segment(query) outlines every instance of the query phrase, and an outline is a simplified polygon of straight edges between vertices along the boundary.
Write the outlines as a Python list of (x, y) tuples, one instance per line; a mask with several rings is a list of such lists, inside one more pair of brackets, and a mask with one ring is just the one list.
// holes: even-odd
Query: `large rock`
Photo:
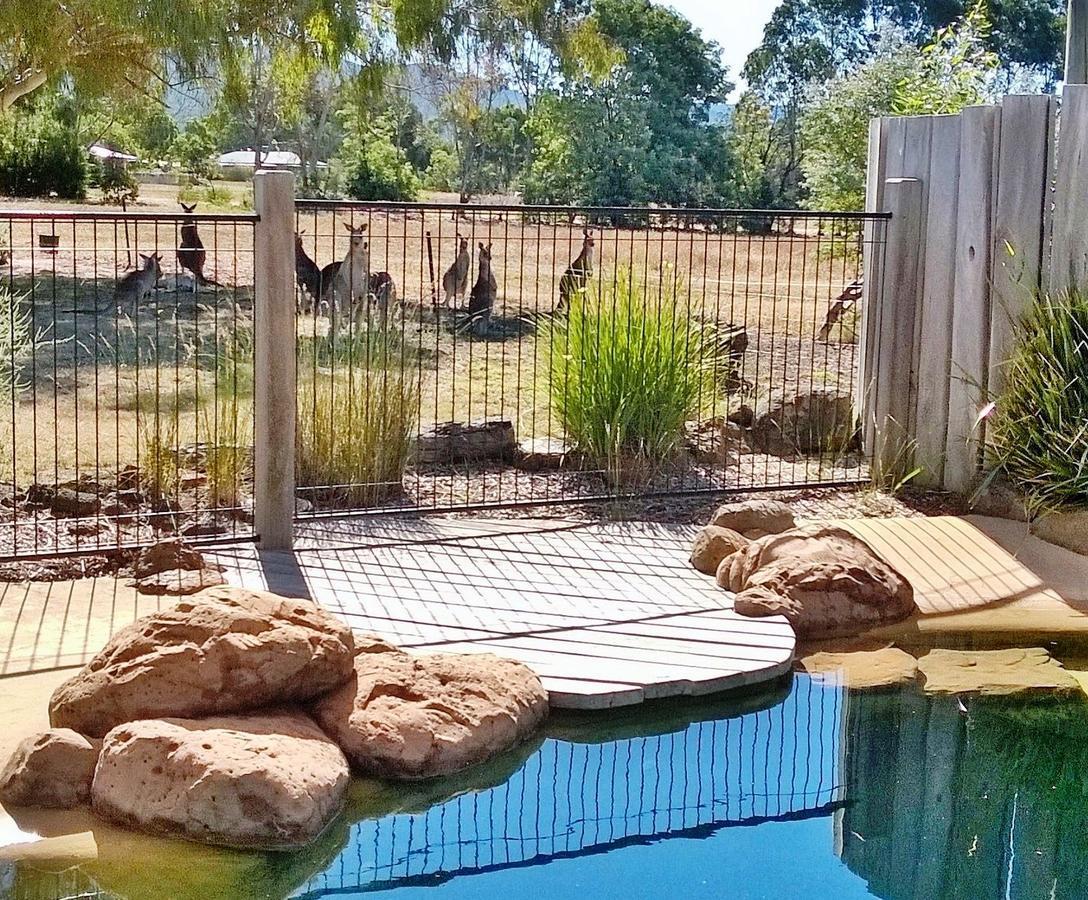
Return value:
[(871, 650), (854, 650), (846, 652), (820, 651), (802, 657), (796, 664), (799, 669), (820, 680), (838, 680), (846, 687), (853, 689), (880, 688), (895, 685), (912, 683), (916, 680), (918, 669), (918, 660), (903, 650), (893, 647)]
[(547, 694), (536, 675), (520, 663), (487, 654), (414, 656), (377, 640), (357, 653), (354, 677), (315, 705), (314, 717), (347, 754), (354, 767), (363, 773), (395, 778), (424, 778), (451, 773), (485, 760), (516, 745), (534, 731), (548, 711)]
[(756, 448), (771, 455), (786, 456), (827, 453), (840, 454), (853, 447), (857, 438), (857, 421), (852, 397), (848, 394), (839, 394), (822, 391), (811, 391), (775, 405), (757, 418), (752, 427), (751, 438)]
[(507, 420), (487, 420), (478, 422), (464, 423), (451, 422), (438, 425), (432, 429), (419, 435), (414, 458), (418, 464), (435, 465), (462, 463), (512, 462), (517, 454), (517, 443), (513, 423)]
[(165, 572), (178, 570), (187, 571), (199, 571), (205, 566), (202, 554), (178, 538), (160, 541), (142, 551), (133, 566), (134, 575), (138, 579), (144, 579)]
[(750, 538), (753, 532), (759, 532), (758, 536), (781, 533), (795, 528), (795, 520), (792, 512), (787, 505), (779, 501), (762, 499), (723, 504), (715, 512), (709, 524), (715, 526), (729, 529)]
[(176, 606), (139, 619), (117, 633), (83, 670), (56, 689), (50, 703), (50, 724), (98, 737), (117, 725), (133, 720), (173, 716), (194, 717), (310, 700), (342, 684), (351, 676), (354, 640), (348, 627), (310, 602), (286, 599), (273, 594), (223, 587), (211, 589), (179, 602)]
[(58, 808), (70, 808), (86, 801), (89, 796), (100, 744), (66, 728), (53, 728), (27, 738), (20, 743), (0, 774), (0, 801), (6, 805)]
[(705, 527), (698, 532), (694, 541), (690, 560), (693, 567), (703, 574), (714, 575), (724, 559), (747, 546), (748, 540), (736, 531), (726, 528), (711, 525)]
[(247, 848), (280, 849), (304, 845), (319, 836), (341, 807), (350, 778), (348, 763), (340, 749), (304, 714), (286, 711), (267, 711), (260, 714), (193, 719), (171, 718), (129, 722), (110, 731), (104, 740), (91, 791), (94, 811), (108, 819), (137, 829), (214, 844)]
[(1070, 509), (1043, 514), (1031, 523), (1031, 533), (1042, 540), (1083, 555), (1088, 555), (1088, 509)]
[(919, 669), (924, 677), (924, 688), (927, 693), (956, 694), (1006, 695), (1043, 692), (1074, 693), (1080, 690), (1079, 682), (1042, 648), (1013, 649), (984, 651), (961, 651), (935, 648), (919, 660)]
[(734, 607), (739, 614), (755, 617), (785, 615), (801, 638), (812, 638), (854, 635), (880, 625), (902, 620), (916, 611), (911, 584), (856, 535), (835, 526), (812, 525), (756, 540), (719, 567), (718, 583), (737, 594)]

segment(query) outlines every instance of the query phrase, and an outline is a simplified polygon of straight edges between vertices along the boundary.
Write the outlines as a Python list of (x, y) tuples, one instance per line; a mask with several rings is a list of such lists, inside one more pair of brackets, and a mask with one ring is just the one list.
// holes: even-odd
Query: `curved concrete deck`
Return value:
[(232, 583), (312, 599), (344, 618), (356, 630), (378, 634), (404, 647), (437, 652), (491, 652), (523, 661), (542, 677), (555, 707), (604, 708), (670, 696), (707, 694), (776, 678), (790, 670), (794, 649), (794, 632), (783, 617), (751, 620), (733, 613), (732, 597), (687, 564), (693, 528), (627, 524), (574, 526), (555, 521), (409, 520), (377, 522), (343, 520), (308, 526), (294, 554), (260, 553), (245, 547), (217, 555)]

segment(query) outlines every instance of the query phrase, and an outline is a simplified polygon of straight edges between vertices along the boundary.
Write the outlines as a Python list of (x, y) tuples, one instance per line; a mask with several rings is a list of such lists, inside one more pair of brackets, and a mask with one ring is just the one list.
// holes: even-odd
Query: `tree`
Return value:
[(559, 89), (545, 96), (529, 117), (528, 126), (532, 144), (532, 159), (526, 181), (526, 198), (622, 206), (651, 202), (688, 206), (715, 204), (725, 178), (723, 129), (711, 123), (711, 111), (731, 90), (718, 46), (704, 40), (688, 21), (673, 11), (644, 0), (597, 0), (592, 17), (601, 36), (615, 50), (606, 77), (566, 76)]
[(806, 113), (802, 125), (806, 148), (803, 164), (808, 206), (829, 210), (855, 210), (863, 208), (867, 162), (867, 137), (870, 118), (888, 114), (911, 115), (955, 113), (969, 105), (981, 103), (990, 98), (998, 66), (997, 56), (987, 49), (989, 25), (984, 6), (980, 2), (961, 21), (939, 31), (930, 43), (919, 52), (914, 47), (901, 44), (884, 48), (875, 58), (850, 75), (831, 81)]
[(781, 119), (776, 119), (774, 113), (754, 92), (748, 91), (741, 98), (734, 112), (727, 143), (731, 200), (738, 207), (748, 209), (770, 209), (796, 207), (800, 170), (798, 159), (790, 150), (789, 138), (782, 133), (788, 125)]
[(342, 171), (344, 190), (351, 197), (361, 200), (411, 201), (416, 198), (421, 184), (405, 153), (394, 143), (395, 123), (389, 115), (373, 118), (356, 107), (348, 106), (341, 111), (340, 115), (344, 131), (344, 139), (336, 163)]

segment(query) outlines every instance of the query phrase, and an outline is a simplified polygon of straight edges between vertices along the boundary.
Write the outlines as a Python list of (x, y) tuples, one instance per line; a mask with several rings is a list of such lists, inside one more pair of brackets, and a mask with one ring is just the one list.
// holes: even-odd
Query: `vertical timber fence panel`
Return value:
[[(984, 461), (984, 426), (978, 415), (1002, 388), (1002, 370), (1013, 349), (1017, 322), (1040, 290), (1059, 289), (1088, 275), (1088, 233), (1082, 224), (1088, 216), (1083, 162), (1088, 156), (1088, 87), (1068, 86), (1063, 101), (1055, 154), (1056, 102), (1048, 96), (1009, 96), (998, 106), (969, 108), (959, 115), (874, 120), (870, 133), (867, 209), (887, 209), (887, 182), (895, 176), (921, 181), (924, 235), (918, 248), (922, 273), (912, 350), (915, 377), (906, 388), (897, 366), (881, 365), (880, 354), (900, 353), (877, 341), (865, 344), (859, 369), (872, 380), (857, 391), (866, 405), (862, 412), (867, 438), (872, 443), (875, 397), (882, 397), (881, 409), (906, 403), (911, 411), (903, 441), (924, 485), (968, 493), (976, 484)], [(885, 317), (901, 315), (903, 285), (884, 271), (880, 286), (868, 292), (866, 339), (878, 332)], [(866, 272), (905, 252), (895, 245), (903, 232), (892, 227), (880, 257), (866, 260)], [(909, 148), (929, 147), (928, 158)]]

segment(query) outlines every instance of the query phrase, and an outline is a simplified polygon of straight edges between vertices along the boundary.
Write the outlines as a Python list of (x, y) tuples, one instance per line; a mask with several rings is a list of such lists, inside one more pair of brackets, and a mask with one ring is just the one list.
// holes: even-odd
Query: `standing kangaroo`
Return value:
[(295, 233), (295, 265), (297, 282), (301, 290), (298, 307), (300, 312), (309, 313), (320, 300), (322, 293), (322, 271), (306, 251), (303, 244), (302, 233)]
[(471, 291), (468, 309), (470, 326), (475, 334), (482, 337), (486, 335), (492, 310), (497, 297), (497, 281), (492, 269), (491, 244), (486, 246), (481, 242), (479, 246), (477, 279)]
[(459, 298), (464, 296), (468, 287), (468, 283), (471, 260), (469, 249), (469, 242), (467, 238), (461, 238), (458, 254), (454, 262), (443, 276), (442, 282), (445, 304), (451, 307), (455, 307)]
[[(180, 239), (177, 255), (179, 265), (192, 274), (194, 279), (193, 291), (195, 294), (199, 285), (214, 284), (204, 276), (204, 267), (206, 260), (206, 253), (195, 221), (186, 221), (181, 224), (180, 231)], [(186, 215), (194, 215), (197, 204), (187, 205), (182, 202), (181, 206)]]
[(357, 317), (368, 296), (370, 279), (369, 262), (369, 246), (365, 240), (366, 224), (354, 229), (348, 222), (343, 225), (350, 232), (349, 246), (345, 256), (336, 270), (330, 281), (324, 283), (329, 310), (331, 334), (337, 334), (339, 315), (341, 311)]
[(560, 281), (560, 295), (557, 312), (564, 313), (568, 309), (571, 299), (578, 293), (585, 290), (594, 273), (595, 239), (591, 230), (586, 229), (583, 233), (584, 237), (581, 252), (565, 271)]
[(140, 268), (127, 274), (117, 282), (113, 297), (113, 304), (119, 308), (125, 307), (130, 308), (134, 314), (138, 309), (139, 305), (155, 287), (161, 276), (161, 255), (156, 253), (151, 255), (140, 254), (140, 258), (144, 261), (144, 265)]

